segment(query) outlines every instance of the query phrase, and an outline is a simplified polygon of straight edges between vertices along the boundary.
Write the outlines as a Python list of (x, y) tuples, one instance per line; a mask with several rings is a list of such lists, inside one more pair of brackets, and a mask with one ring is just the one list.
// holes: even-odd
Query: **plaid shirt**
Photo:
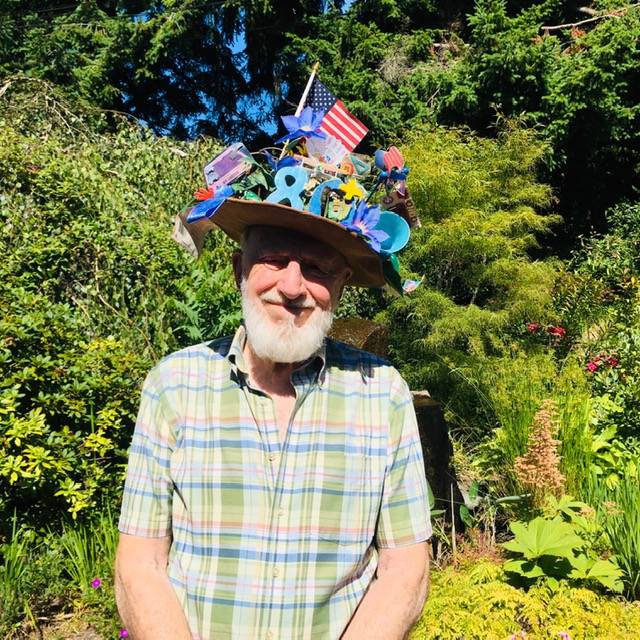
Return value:
[(181, 350), (165, 358), (147, 377), (131, 449), (119, 528), (123, 533), (146, 537), (173, 536), (167, 572), (196, 639), (281, 640), (339, 639), (377, 570), (378, 548), (408, 545), (429, 539), (431, 533), (424, 468), (412, 400), (406, 384), (392, 366), (372, 355), (328, 339), (315, 356), (291, 375), (297, 399), (284, 443), (280, 442), (272, 398), (252, 386), (243, 363), (244, 327), (240, 327), (233, 340), (229, 337)]

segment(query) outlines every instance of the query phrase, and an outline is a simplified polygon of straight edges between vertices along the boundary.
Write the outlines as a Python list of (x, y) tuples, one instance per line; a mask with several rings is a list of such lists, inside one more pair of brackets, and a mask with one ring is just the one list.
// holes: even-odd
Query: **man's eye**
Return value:
[(302, 263), (302, 271), (305, 277), (313, 279), (325, 279), (330, 277), (330, 273), (319, 265), (312, 263)]
[(260, 259), (261, 263), (271, 268), (276, 269), (281, 269), (286, 268), (289, 261), (285, 258), (274, 256), (267, 256)]

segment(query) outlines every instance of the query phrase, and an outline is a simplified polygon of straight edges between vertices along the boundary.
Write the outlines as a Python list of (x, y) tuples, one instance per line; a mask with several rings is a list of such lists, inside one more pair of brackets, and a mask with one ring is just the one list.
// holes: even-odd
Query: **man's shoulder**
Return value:
[(353, 380), (362, 379), (363, 384), (370, 380), (376, 380), (382, 383), (386, 382), (394, 387), (406, 384), (397, 370), (389, 361), (373, 353), (331, 338), (326, 338), (326, 365), (333, 371), (347, 374), (351, 372), (359, 374)]
[(170, 353), (160, 360), (152, 370), (153, 374), (160, 375), (187, 370), (207, 369), (214, 366), (224, 365), (232, 343), (233, 336), (225, 336), (217, 339), (189, 346)]
[(358, 364), (366, 364), (370, 366), (381, 367), (392, 367), (391, 363), (387, 360), (373, 353), (329, 337), (326, 337), (326, 353), (328, 361), (332, 364), (343, 365)]

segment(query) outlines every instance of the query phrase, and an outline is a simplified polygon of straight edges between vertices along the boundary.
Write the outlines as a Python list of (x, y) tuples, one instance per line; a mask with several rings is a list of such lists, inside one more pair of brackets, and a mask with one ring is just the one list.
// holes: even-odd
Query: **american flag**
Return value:
[(305, 104), (315, 110), (325, 112), (320, 128), (324, 132), (340, 140), (348, 151), (353, 151), (369, 130), (348, 111), (342, 101), (338, 99), (318, 80), (314, 79)]

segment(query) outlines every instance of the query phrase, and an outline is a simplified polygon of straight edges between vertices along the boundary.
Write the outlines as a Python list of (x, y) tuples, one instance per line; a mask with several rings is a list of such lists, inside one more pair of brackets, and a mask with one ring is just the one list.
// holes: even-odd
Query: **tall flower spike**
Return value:
[(299, 117), (295, 116), (282, 116), (281, 118), (288, 131), (287, 134), (276, 141), (277, 144), (294, 139), (303, 137), (308, 138), (316, 137), (322, 139), (326, 138), (326, 134), (319, 129), (323, 119), (324, 113), (320, 111), (315, 111), (310, 107), (305, 107)]

